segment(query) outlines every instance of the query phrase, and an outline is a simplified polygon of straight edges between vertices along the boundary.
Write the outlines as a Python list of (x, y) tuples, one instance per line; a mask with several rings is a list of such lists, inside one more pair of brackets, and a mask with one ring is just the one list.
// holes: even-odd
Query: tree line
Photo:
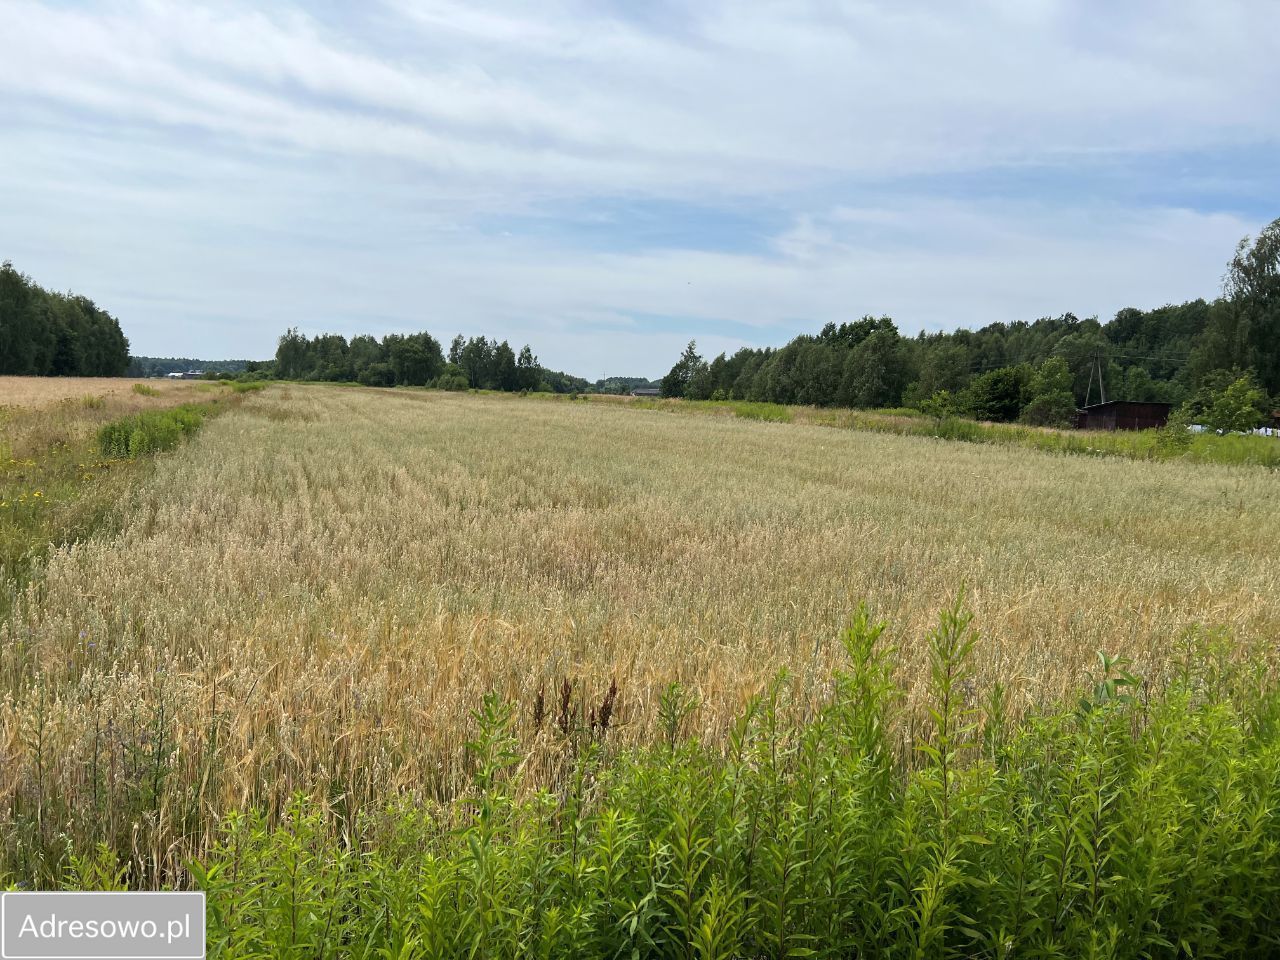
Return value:
[(874, 408), (906, 406), (949, 410), (987, 420), (1058, 424), (1068, 422), (1077, 407), (1105, 399), (1161, 402), (1202, 407), (1228, 387), (1242, 381), (1259, 412), (1267, 406), (1267, 395), (1280, 395), (1280, 222), (1277, 218), (1255, 240), (1242, 239), (1228, 267), (1222, 296), (1210, 302), (1201, 299), (1151, 310), (1122, 309), (1107, 324), (1069, 314), (1030, 322), (994, 323), (979, 329), (903, 337), (888, 316), (827, 325), (815, 335), (800, 335), (781, 348), (746, 348), (705, 362), (692, 342), (662, 381), (662, 395), (695, 399), (731, 399), (805, 405)]
[(129, 377), (148, 378), (166, 376), (171, 373), (182, 373), (194, 370), (203, 371), (207, 374), (236, 374), (245, 370), (250, 362), (246, 360), (202, 360), (197, 358), (147, 357), (131, 356), (125, 375)]
[(128, 343), (117, 320), (86, 297), (46, 290), (5, 261), (0, 267), (0, 375), (47, 376), (123, 376), (129, 362)]
[(249, 375), (283, 379), (358, 383), (368, 386), (429, 386), (449, 390), (483, 389), (513, 392), (522, 391), (569, 392), (589, 390), (588, 381), (543, 367), (527, 344), (517, 353), (506, 340), (457, 336), (451, 341), (447, 355), (438, 340), (428, 332), (386, 335), (381, 340), (369, 335), (357, 335), (349, 341), (340, 334), (323, 334), (308, 338), (292, 327), (279, 340), (275, 360), (264, 364), (250, 362), (246, 368)]

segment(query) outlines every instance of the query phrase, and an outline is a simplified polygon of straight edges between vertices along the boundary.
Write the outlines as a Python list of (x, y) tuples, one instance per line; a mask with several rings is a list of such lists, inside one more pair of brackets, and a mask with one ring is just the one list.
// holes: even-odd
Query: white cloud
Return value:
[[(1063, 183), (1101, 157), (1166, 158), (1189, 148), (1225, 155), (1275, 144), (1280, 123), (1280, 58), (1274, 57), (1280, 6), (1244, 0), (1115, 4), (1012, 0), (967, 4), (793, 2), (636, 7), (644, 21), (583, 0), (528, 4), (406, 0), (344, 8), (117, 0), (72, 5), (0, 0), (0, 252), (47, 284), (86, 291), (123, 317), (138, 351), (264, 355), (284, 325), (380, 333), (424, 325), (443, 337), (459, 329), (531, 341), (549, 363), (591, 374), (662, 371), (685, 338), (696, 333), (711, 352), (747, 341), (780, 342), (796, 330), (869, 312), (895, 315), (904, 329), (1097, 312), (1212, 294), (1233, 242), (1265, 219), (1176, 200), (1130, 200), (1015, 187), (940, 201), (928, 177), (1047, 168)], [(585, 244), (572, 234), (586, 220), (609, 225), (611, 213), (591, 206), (618, 197), (770, 210), (786, 224), (748, 252), (716, 242)], [(576, 214), (559, 235), (536, 240), (502, 219), (533, 210), (552, 218), (568, 204)], [(687, 330), (651, 331), (635, 315), (688, 317)]]
[(6, 0), (6, 56), (0, 59), (0, 89), (74, 105), (122, 119), (187, 125), (256, 144), (405, 159), (448, 174), (575, 189), (746, 189), (782, 185), (794, 174), (898, 175), (1098, 151), (1189, 147), (1214, 138), (1257, 138), (1280, 122), (1280, 67), (1271, 42), (1280, 30), (1280, 9), (1271, 4), (1189, 2), (1148, 6), (1141, 20), (1096, 5), (1058, 4), (708, 4), (699, 20), (670, 35), (601, 15), (594, 6), (550, 2), (534, 21), (518, 7), (478, 11), (472, 3), (404, 3), (400, 19), (328, 24), (296, 10), (269, 16), (254, 9), (159, 2), (53, 7), (24, 0)]

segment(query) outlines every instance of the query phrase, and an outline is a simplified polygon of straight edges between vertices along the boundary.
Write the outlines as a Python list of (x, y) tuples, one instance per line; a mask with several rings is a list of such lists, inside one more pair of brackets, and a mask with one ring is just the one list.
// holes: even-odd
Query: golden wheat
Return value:
[[(167, 457), (125, 505), (120, 533), (59, 551), (0, 635), (0, 810), (63, 802), (87, 836), (139, 829), (160, 858), (180, 843), (199, 848), (211, 817), (250, 803), (278, 807), (297, 789), (356, 807), (398, 793), (430, 799), (453, 792), (462, 776), (470, 713), (489, 689), (520, 703), (529, 767), (545, 781), (564, 760), (553, 722), (534, 729), (534, 702), (556, 714), (562, 680), (573, 683), (572, 708), (584, 715), (616, 678), (620, 690), (613, 738), (632, 742), (652, 736), (658, 693), (675, 679), (699, 692), (696, 720), (708, 737), (722, 736), (747, 699), (783, 668), (793, 674), (797, 711), (821, 699), (841, 657), (837, 634), (862, 599), (906, 637), (918, 637), (962, 587), (984, 633), (976, 663), (979, 684), (1006, 683), (1015, 713), (1076, 689), (1099, 649), (1131, 658), (1135, 672), (1159, 678), (1178, 655), (1178, 637), (1195, 623), (1226, 625), (1243, 642), (1275, 636), (1280, 620), (1280, 527), (1273, 476), (1257, 469), (1048, 456), (1021, 450), (731, 419), (678, 417), (608, 405), (437, 393), (278, 386), (210, 422), (194, 442)], [(156, 815), (140, 828), (121, 798), (137, 787), (139, 754), (156, 755)], [(925, 669), (924, 651), (907, 645), (899, 659), (909, 692)]]

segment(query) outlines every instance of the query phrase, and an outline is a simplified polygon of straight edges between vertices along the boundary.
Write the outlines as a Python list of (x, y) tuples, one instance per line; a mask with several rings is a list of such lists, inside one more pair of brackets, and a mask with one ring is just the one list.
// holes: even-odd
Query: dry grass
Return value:
[[(23, 608), (0, 631), (0, 804), (34, 848), (48, 829), (137, 848), (139, 857), (168, 862), (205, 842), (213, 815), (255, 803), (276, 809), (297, 789), (357, 808), (392, 792), (441, 797), (459, 784), (472, 711), (491, 688), (518, 702), (530, 769), (551, 777), (566, 756), (553, 729), (534, 730), (531, 715), (540, 690), (553, 714), (566, 676), (584, 713), (616, 677), (620, 692), (614, 738), (637, 741), (653, 734), (657, 694), (676, 678), (699, 691), (697, 722), (710, 738), (724, 733), (747, 697), (783, 668), (816, 700), (824, 695), (845, 619), (863, 598), (905, 637), (920, 636), (963, 585), (984, 634), (976, 659), (977, 684), (1008, 683), (1015, 712), (1075, 690), (1099, 649), (1131, 658), (1135, 672), (1158, 677), (1178, 654), (1180, 634), (1195, 623), (1227, 625), (1242, 642), (1274, 637), (1280, 624), (1280, 522), (1273, 478), (1255, 469), (1048, 456), (1014, 449), (722, 418), (683, 418), (610, 406), (435, 393), (276, 387), (212, 422), (135, 491), (120, 533), (57, 552)], [(924, 671), (924, 650), (905, 649), (902, 670), (909, 690)]]
[(140, 383), (151, 387), (166, 395), (177, 393), (190, 396), (199, 382), (146, 379), (72, 377), (34, 377), (0, 376), (0, 407), (38, 408), (50, 406), (64, 400), (79, 400), (85, 396), (107, 399), (128, 399), (134, 395), (134, 385)]
[[(226, 389), (213, 383), (196, 381), (137, 380), (114, 378), (57, 378), (0, 376), (0, 461), (40, 458), (48, 452), (82, 444), (105, 422), (142, 410), (158, 409), (204, 398)], [(138, 383), (157, 391), (158, 396), (149, 396), (134, 390)]]

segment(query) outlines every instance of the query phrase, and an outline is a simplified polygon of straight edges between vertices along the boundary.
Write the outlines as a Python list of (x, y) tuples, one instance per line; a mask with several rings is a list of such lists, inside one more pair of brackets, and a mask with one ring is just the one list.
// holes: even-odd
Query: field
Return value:
[(117, 378), (98, 378), (90, 377), (76, 378), (0, 376), (0, 408), (35, 408), (48, 407), (61, 401), (82, 399), (88, 397), (104, 400), (135, 402), (139, 395), (134, 390), (140, 384), (165, 395), (192, 393), (200, 384), (191, 381), (159, 380), (136, 380)]
[[(1099, 651), (1121, 660), (1111, 676), (1140, 676), (1144, 703), (1218, 657), (1216, 676), (1271, 677), (1270, 644), (1280, 626), (1280, 522), (1273, 474), (1257, 467), (1059, 456), (1024, 449), (738, 418), (682, 417), (612, 404), (294, 385), (271, 387), (212, 417), (193, 439), (129, 477), (99, 533), (53, 551), (0, 628), (0, 807), (8, 823), (2, 868), (30, 882), (50, 882), (66, 872), (142, 885), (190, 882), (190, 864), (224, 856), (228, 811), (249, 811), (263, 838), (308, 822), (326, 844), (392, 805), (406, 803), (450, 821), (492, 800), (476, 729), (487, 730), (518, 769), (507, 804), (533, 802), (543, 786), (566, 797), (591, 743), (620, 757), (690, 735), (707, 751), (703, 764), (733, 754), (747, 705), (763, 693), (790, 730), (821, 722), (852, 656), (845, 631), (863, 603), (897, 651), (884, 681), (899, 691), (884, 732), (904, 772), (928, 763), (913, 748), (947, 733), (938, 713), (939, 613), (960, 603), (980, 632), (946, 688), (967, 705), (950, 736), (1053, 714), (1099, 680)], [(83, 873), (97, 843), (122, 873)], [(156, 399), (115, 392), (112, 398), (133, 407)], [(785, 697), (769, 694), (785, 670)]]
[(134, 415), (151, 416), (185, 403), (213, 401), (227, 389), (211, 383), (160, 381), (145, 382), (104, 378), (0, 377), (0, 614), (12, 605), (14, 587), (24, 583), (30, 570), (41, 562), (51, 546), (67, 545), (101, 528), (129, 485), (128, 473), (102, 455), (95, 436), (106, 425)]
[(1280, 443), (1273, 437), (1240, 434), (1218, 435), (1208, 432), (1180, 435), (1163, 430), (1111, 431), (1060, 429), (1011, 423), (980, 422), (961, 417), (937, 418), (909, 408), (886, 410), (855, 410), (744, 401), (698, 401), (601, 396), (588, 397), (592, 401), (674, 413), (728, 416), (775, 422), (802, 423), (904, 436), (930, 437), (989, 445), (1012, 446), (1054, 454), (1231, 465), (1251, 465), (1280, 470)]

